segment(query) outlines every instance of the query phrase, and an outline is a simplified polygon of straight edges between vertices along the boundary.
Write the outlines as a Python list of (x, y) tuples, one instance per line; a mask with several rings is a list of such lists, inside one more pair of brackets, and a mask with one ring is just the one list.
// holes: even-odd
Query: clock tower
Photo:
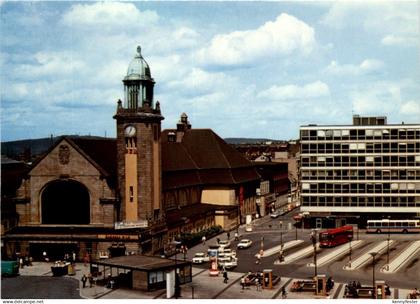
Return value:
[[(159, 102), (153, 103), (153, 90), (155, 82), (151, 75), (149, 66), (142, 56), (140, 45), (128, 68), (127, 73), (123, 80), (124, 88), (124, 101), (119, 100), (115, 116), (117, 128), (117, 146), (118, 186), (121, 203), (119, 218), (121, 227), (140, 228), (148, 232), (144, 234), (152, 237), (154, 227), (162, 224), (163, 215), (161, 193), (162, 189), (161, 172), (161, 146), (160, 142), (161, 128), (161, 122), (164, 118), (161, 114)], [(143, 252), (156, 249), (154, 248), (143, 248)]]

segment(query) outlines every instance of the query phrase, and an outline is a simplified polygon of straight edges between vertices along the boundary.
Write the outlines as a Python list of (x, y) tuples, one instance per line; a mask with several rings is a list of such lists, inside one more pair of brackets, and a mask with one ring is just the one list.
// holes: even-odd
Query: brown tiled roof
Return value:
[(179, 209), (175, 209), (167, 211), (166, 216), (166, 222), (169, 227), (175, 227), (179, 225), (183, 225), (186, 221), (191, 220), (195, 220), (206, 217), (206, 215), (213, 215), (216, 210), (228, 210), (237, 209), (237, 206), (228, 206), (207, 204), (199, 203), (194, 204), (186, 206)]
[(18, 188), (19, 188), (21, 184), (23, 179), (28, 172), (29, 168), (25, 163), (8, 159), (2, 156), (1, 163), (1, 194), (2, 198), (8, 196), (14, 197)]
[(84, 152), (110, 176), (116, 176), (117, 172), (117, 152), (116, 139), (106, 138), (100, 138), (78, 137), (67, 137), (72, 141)]
[[(188, 186), (194, 181), (198, 184), (237, 184), (260, 179), (260, 177), (251, 163), (210, 129), (190, 129), (185, 132), (181, 142), (168, 142), (168, 132), (176, 132), (176, 130), (164, 130), (162, 133), (162, 163), (164, 177), (168, 176), (168, 171), (173, 171), (178, 174), (182, 171), (188, 178)], [(168, 183), (164, 182), (164, 190), (167, 186), (174, 187), (180, 187), (187, 186), (180, 177), (179, 179), (174, 178), (172, 182)], [(196, 170), (196, 175), (192, 174), (190, 170)]]

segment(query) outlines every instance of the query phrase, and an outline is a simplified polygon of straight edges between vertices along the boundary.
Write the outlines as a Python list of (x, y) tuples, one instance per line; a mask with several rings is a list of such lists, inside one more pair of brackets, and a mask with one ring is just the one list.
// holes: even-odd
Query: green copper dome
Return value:
[(141, 53), (141, 48), (139, 45), (137, 48), (137, 52), (134, 58), (130, 63), (128, 67), (127, 74), (127, 76), (123, 79), (126, 80), (152, 80), (152, 79), (149, 66), (142, 56)]

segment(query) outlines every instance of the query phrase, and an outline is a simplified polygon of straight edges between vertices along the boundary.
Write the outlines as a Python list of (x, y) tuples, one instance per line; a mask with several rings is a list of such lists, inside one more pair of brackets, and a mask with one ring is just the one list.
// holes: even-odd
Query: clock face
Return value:
[(130, 125), (131, 126), (127, 126), (125, 129), (125, 136), (128, 137), (132, 137), (136, 135), (136, 131), (135, 127)]

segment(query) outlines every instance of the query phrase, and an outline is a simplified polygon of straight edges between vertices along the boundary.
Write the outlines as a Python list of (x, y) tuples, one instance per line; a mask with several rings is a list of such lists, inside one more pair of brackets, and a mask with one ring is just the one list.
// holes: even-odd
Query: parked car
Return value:
[(209, 256), (202, 252), (198, 252), (197, 254), (196, 252), (193, 258), (192, 261), (194, 264), (201, 264), (209, 261)]
[(224, 248), (222, 249), (230, 247), (231, 243), (229, 240), (221, 240), (220, 242), (219, 240), (218, 246), (219, 244), (219, 248)]
[(237, 244), (237, 248), (239, 249), (243, 249), (248, 248), (252, 245), (252, 241), (248, 239), (243, 239)]
[(245, 231), (248, 232), (252, 232), (253, 230), (252, 224), (246, 224)]
[(280, 211), (276, 211), (270, 214), (270, 217), (273, 218), (277, 218), (283, 214), (283, 212), (279, 210)]

